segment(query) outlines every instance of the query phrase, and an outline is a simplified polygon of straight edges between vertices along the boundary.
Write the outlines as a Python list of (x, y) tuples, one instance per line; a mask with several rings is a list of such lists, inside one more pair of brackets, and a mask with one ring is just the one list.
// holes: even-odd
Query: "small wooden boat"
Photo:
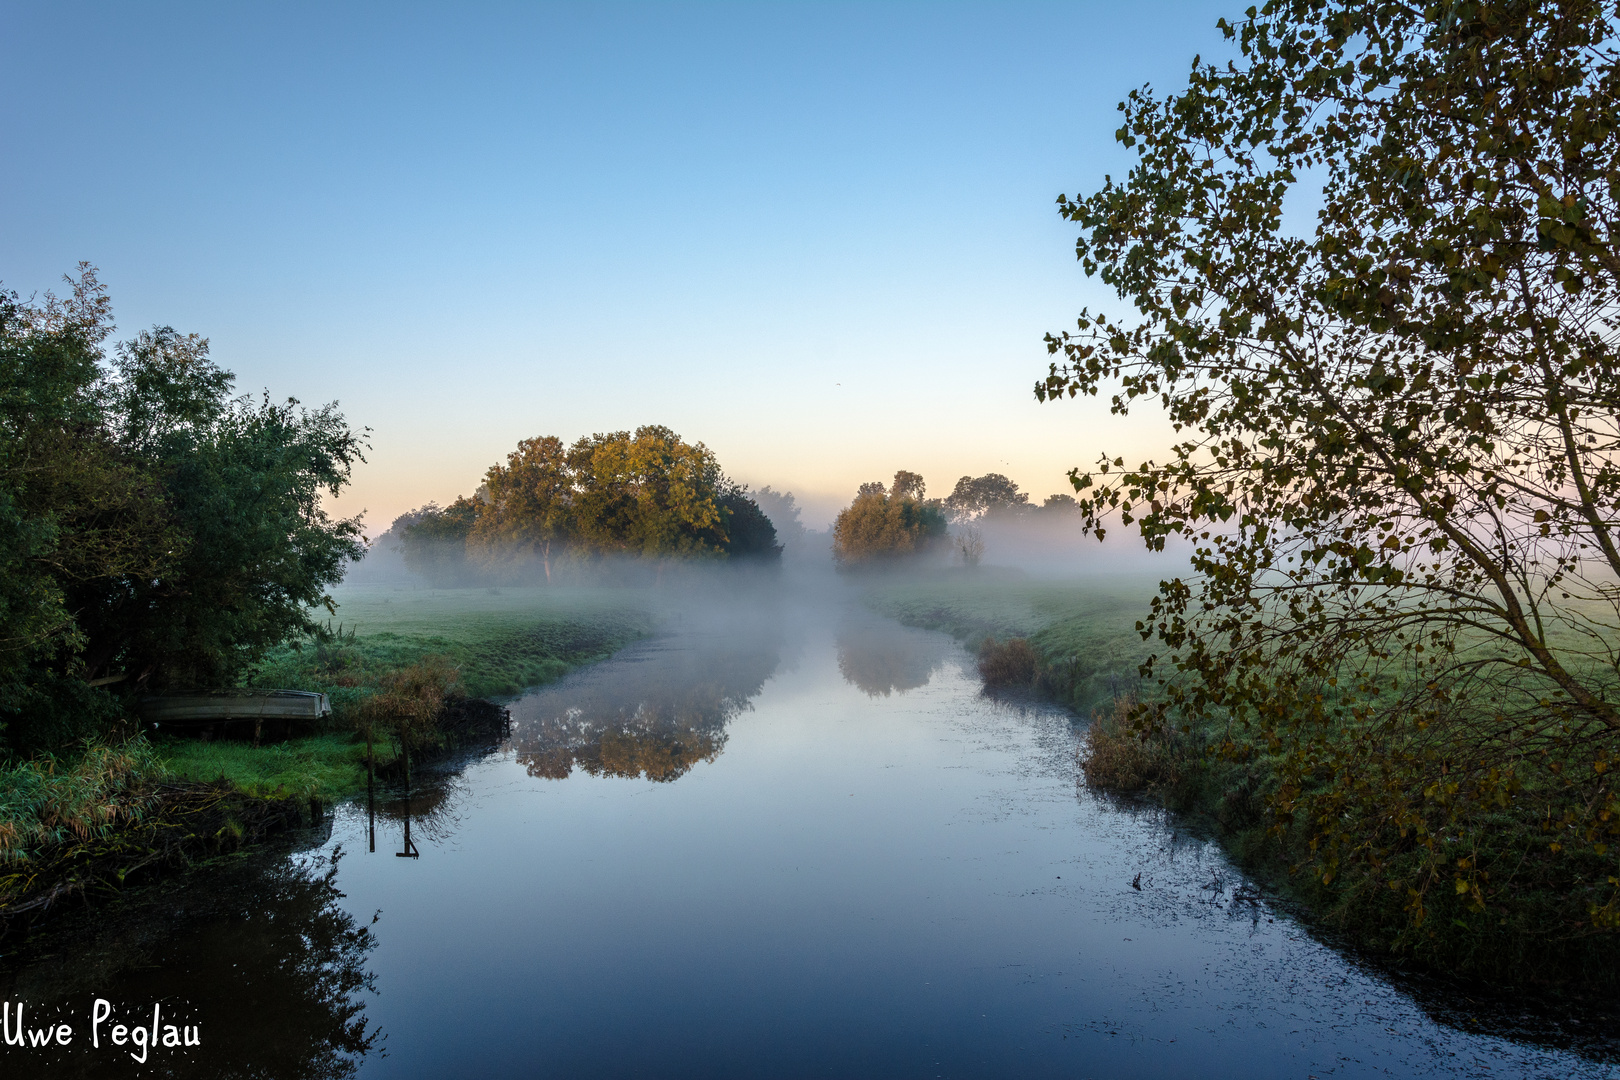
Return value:
[(140, 701), (138, 708), (142, 720), (155, 726), (166, 724), (175, 726), (241, 720), (314, 721), (331, 714), (329, 697), (322, 693), (287, 690), (218, 689), (174, 692), (147, 696)]

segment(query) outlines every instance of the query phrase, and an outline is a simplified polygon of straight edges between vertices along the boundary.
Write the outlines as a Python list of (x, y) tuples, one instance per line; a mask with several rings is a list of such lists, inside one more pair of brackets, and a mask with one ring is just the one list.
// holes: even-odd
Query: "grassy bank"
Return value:
[(951, 633), (976, 650), (992, 638), (1002, 647), (981, 652), (984, 673), (1019, 669), (1006, 641), (1026, 639), (1035, 653), (1030, 689), (1063, 701), (1091, 720), (1085, 775), (1095, 789), (1148, 798), (1178, 812), (1184, 825), (1218, 837), (1236, 862), (1287, 899), (1322, 932), (1371, 959), (1502, 987), (1551, 987), (1587, 993), (1606, 992), (1620, 984), (1620, 938), (1600, 907), (1617, 870), (1613, 850), (1561, 851), (1552, 832), (1572, 793), (1554, 760), (1524, 775), (1516, 797), (1493, 813), (1487, 827), (1468, 840), (1437, 835), (1441, 862), (1482, 870), (1485, 893), (1457, 888), (1443, 864), (1422, 898), (1423, 914), (1414, 920), (1409, 865), (1435, 863), (1437, 849), (1412, 839), (1392, 846), (1382, 875), (1328, 878), (1308, 870), (1315, 830), (1309, 821), (1279, 819), (1274, 812), (1282, 748), (1228, 744), (1225, 755), (1212, 752), (1229, 733), (1213, 718), (1183, 727), (1132, 722), (1123, 703), (1154, 688), (1139, 684), (1135, 667), (1152, 648), (1134, 629), (1154, 589), (1151, 581), (1036, 582), (1011, 574), (953, 572), (875, 584), (866, 597), (869, 607), (909, 624)]
[[(1386, 827), (1357, 834), (1385, 851), (1375, 872), (1351, 875), (1315, 858), (1320, 823), (1304, 815), (1278, 816), (1276, 806), (1300, 798), (1301, 791), (1282, 791), (1283, 755), (1240, 740), (1220, 751), (1227, 733), (1212, 723), (1179, 728), (1130, 715), (1126, 700), (1093, 716), (1085, 769), (1088, 783), (1100, 790), (1148, 798), (1178, 813), (1185, 825), (1215, 836), (1238, 865), (1297, 906), (1304, 918), (1342, 946), (1378, 963), (1455, 978), (1498, 990), (1555, 990), (1591, 1000), (1620, 988), (1620, 934), (1605, 916), (1617, 870), (1613, 851), (1601, 846), (1560, 850), (1561, 817), (1567, 805), (1581, 796), (1564, 784), (1556, 761), (1523, 773), (1517, 794), (1479, 822), (1427, 837)], [(1324, 786), (1336, 779), (1325, 771), (1307, 782)], [(1473, 887), (1459, 871), (1477, 873)]]
[(159, 760), (172, 776), (199, 781), (225, 780), (245, 793), (268, 798), (290, 797), (333, 802), (364, 788), (365, 745), (352, 734), (356, 712), (390, 674), (432, 656), (445, 657), (457, 670), (460, 694), (474, 698), (501, 697), (551, 681), (581, 665), (598, 660), (651, 631), (654, 619), (645, 595), (636, 590), (586, 589), (432, 589), (391, 586), (355, 586), (336, 591), (338, 606), (324, 637), (286, 645), (272, 652), (251, 676), (251, 685), (328, 693), (335, 711), (327, 731), (257, 748), (246, 742), (157, 737), (154, 742)]
[(137, 738), (118, 745), (90, 744), (70, 759), (45, 756), (0, 766), (0, 940), (21, 933), (69, 903), (112, 894), (143, 877), (239, 849), (303, 820), (307, 807), (292, 799), (259, 799), (224, 783), (208, 784), (175, 780), (159, 763), (150, 742)]
[(1021, 573), (986, 567), (967, 570), (956, 568), (875, 583), (865, 596), (868, 607), (908, 625), (950, 633), (976, 652), (988, 640), (1027, 639), (1038, 656), (1037, 690), (1084, 713), (1117, 697), (1138, 692), (1138, 668), (1150, 650), (1134, 628), (1156, 586), (1156, 580), (1141, 576), (1088, 580), (1036, 581)]
[(462, 690), (471, 697), (507, 696), (554, 679), (581, 664), (600, 659), (652, 629), (648, 597), (640, 590), (591, 588), (424, 589), (405, 586), (351, 586), (334, 591), (338, 609), (327, 621), (332, 640), (296, 642), (273, 651), (252, 675), (252, 684), (328, 692), (339, 715), (372, 692), (383, 675), (433, 654), (447, 657), (458, 669)]

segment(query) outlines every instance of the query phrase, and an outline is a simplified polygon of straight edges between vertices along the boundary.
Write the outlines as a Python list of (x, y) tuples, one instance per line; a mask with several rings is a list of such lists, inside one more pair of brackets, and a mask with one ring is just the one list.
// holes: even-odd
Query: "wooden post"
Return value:
[(401, 745), (404, 767), (405, 790), (404, 807), (404, 851), (396, 853), (396, 857), (418, 858), (419, 854), (416, 850), (411, 839), (411, 801), (408, 745), (402, 736)]
[(371, 735), (368, 727), (367, 734), (367, 753), (366, 757), (368, 774), (368, 828), (370, 851), (375, 853), (375, 807), (374, 784), (374, 761)]

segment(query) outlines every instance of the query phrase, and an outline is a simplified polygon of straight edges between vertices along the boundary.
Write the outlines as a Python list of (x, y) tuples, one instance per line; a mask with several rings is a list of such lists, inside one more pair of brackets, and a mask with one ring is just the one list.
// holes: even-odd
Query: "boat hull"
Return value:
[(138, 708), (142, 719), (148, 723), (177, 725), (237, 720), (317, 720), (332, 713), (328, 696), (322, 693), (279, 690), (260, 691), (213, 691), (155, 695), (144, 698)]

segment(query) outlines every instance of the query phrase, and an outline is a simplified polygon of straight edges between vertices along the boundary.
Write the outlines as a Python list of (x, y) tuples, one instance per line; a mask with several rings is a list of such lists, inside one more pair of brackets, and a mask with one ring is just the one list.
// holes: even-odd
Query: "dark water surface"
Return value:
[[(948, 639), (833, 607), (683, 619), (666, 635), (513, 703), (513, 733), (496, 751), (431, 770), (409, 802), (415, 858), (402, 858), (404, 803), (396, 796), (377, 809), (375, 853), (365, 804), (341, 807), (327, 836), (293, 855), (259, 854), (72, 920), (5, 969), (7, 997), (75, 1025), (75, 1048), (61, 1057), (8, 1046), (0, 1057), (4, 1076), (104, 1074), (413, 1077), (1119, 1077), (1612, 1076), (1605, 1036), (1527, 1018), (1531, 1041), (1493, 1035), (1512, 1013), (1441, 989), (1399, 988), (1321, 945), (1255, 893), (1208, 842), (1177, 835), (1158, 813), (1114, 805), (1077, 785), (1078, 730), (1062, 710), (985, 699), (961, 649)], [(201, 1030), (201, 1048), (153, 1051), (143, 1071), (122, 1050), (82, 1048), (96, 995), (149, 1024), (152, 1003)]]

